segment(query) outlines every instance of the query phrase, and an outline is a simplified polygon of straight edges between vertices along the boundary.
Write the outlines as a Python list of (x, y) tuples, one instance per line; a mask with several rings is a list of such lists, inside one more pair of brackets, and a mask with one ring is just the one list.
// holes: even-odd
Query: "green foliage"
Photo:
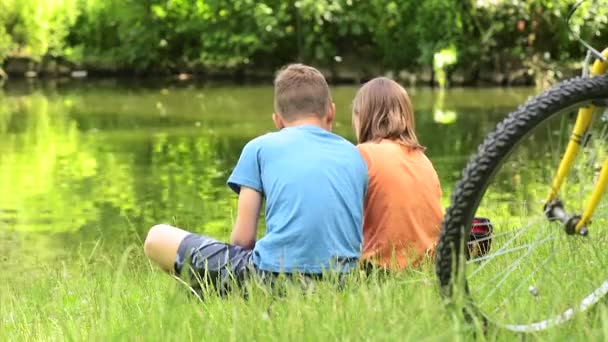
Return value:
[[(531, 74), (557, 70), (555, 62), (562, 65), (575, 61), (580, 61), (584, 55), (584, 47), (570, 35), (565, 21), (568, 13), (577, 1), (571, 0), (553, 1), (547, 0), (515, 1), (495, 0), (497, 1), (482, 0), (470, 3), (466, 11), (465, 33), (458, 43), (458, 47), (465, 60), (469, 61), (469, 67), (479, 69), (493, 69), (507, 73), (523, 66)], [(572, 29), (601, 49), (608, 34), (608, 7), (602, 5), (602, 1), (586, 1), (575, 14), (571, 22)]]
[(9, 53), (12, 45), (12, 41), (11, 36), (7, 33), (5, 28), (2, 26), (0, 26), (0, 60), (2, 60), (7, 57)]
[(111, 0), (107, 1), (86, 0), (82, 1), (82, 12), (70, 37), (71, 43), (82, 51), (85, 64), (95, 64), (103, 68), (145, 68), (153, 63), (161, 61), (160, 37), (159, 26), (154, 22), (149, 2), (139, 1), (121, 1)]
[(195, 67), (232, 67), (249, 63), (254, 54), (272, 49), (273, 42), (281, 35), (279, 25), (280, 18), (269, 5), (251, 0), (243, 0), (227, 2), (221, 1), (116, 1), (86, 0), (82, 15), (77, 24), (72, 39), (74, 43), (82, 47), (86, 61), (90, 63), (100, 63), (135, 69), (168, 68), (191, 69)]
[[(340, 63), (352, 66), (373, 64), (377, 71), (411, 69), (432, 65), (434, 53), (454, 45), (461, 57), (457, 66), (478, 75), (490, 70), (506, 73), (523, 69), (534, 74), (557, 70), (556, 65), (564, 65), (581, 59), (584, 48), (569, 35), (564, 19), (575, 0), (478, 0), (474, 1), (442, 0), (408, 1), (386, 0), (281, 0), (170, 0), (0, 0), (0, 62), (9, 57), (23, 56), (38, 60), (44, 56), (64, 58), (93, 69), (114, 70), (161, 71), (165, 72), (235, 70), (264, 68), (271, 70), (285, 63), (297, 60), (332, 69)], [(601, 44), (608, 32), (608, 7), (601, 5), (601, 1), (587, 1), (571, 21), (574, 31), (596, 44)]]
[(79, 13), (77, 0), (56, 0), (44, 1), (22, 0), (1, 0), (0, 5), (0, 60), (9, 55), (25, 56), (38, 59), (47, 54), (55, 57), (70, 54), (67, 48), (66, 39)]

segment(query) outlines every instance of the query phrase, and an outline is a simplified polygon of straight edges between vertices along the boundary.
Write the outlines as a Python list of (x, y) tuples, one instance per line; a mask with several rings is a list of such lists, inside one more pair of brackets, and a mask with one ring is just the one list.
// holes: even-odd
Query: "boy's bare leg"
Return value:
[(168, 272), (173, 272), (174, 268), (174, 264), (179, 246), (184, 238), (191, 233), (187, 231), (169, 225), (162, 224), (151, 227), (144, 243), (144, 251), (147, 257), (158, 265), (164, 270)]

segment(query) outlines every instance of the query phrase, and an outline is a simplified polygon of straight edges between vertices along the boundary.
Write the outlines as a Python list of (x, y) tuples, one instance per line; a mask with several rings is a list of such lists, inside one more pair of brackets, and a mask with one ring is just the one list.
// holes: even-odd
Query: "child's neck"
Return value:
[(286, 122), (284, 123), (285, 127), (292, 127), (306, 125), (310, 125), (319, 127), (326, 130), (331, 130), (331, 127), (324, 118), (320, 118), (315, 116), (310, 116), (312, 117), (305, 117), (293, 120), (294, 121)]

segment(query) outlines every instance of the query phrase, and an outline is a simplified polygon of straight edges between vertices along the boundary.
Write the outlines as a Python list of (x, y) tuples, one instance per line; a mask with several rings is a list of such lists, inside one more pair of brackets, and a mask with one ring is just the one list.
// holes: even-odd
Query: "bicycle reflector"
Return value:
[(491, 247), (492, 239), (493, 226), (489, 219), (481, 217), (477, 217), (473, 219), (468, 243), (469, 257), (471, 258), (475, 258), (483, 256), (489, 252)]

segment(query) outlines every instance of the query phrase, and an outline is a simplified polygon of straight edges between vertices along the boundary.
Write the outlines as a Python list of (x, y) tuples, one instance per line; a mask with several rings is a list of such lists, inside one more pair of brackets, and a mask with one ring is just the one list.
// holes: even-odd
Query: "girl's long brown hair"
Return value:
[(385, 77), (378, 77), (367, 82), (358, 91), (353, 101), (353, 119), (358, 118), (358, 142), (362, 143), (372, 141), (377, 142), (383, 139), (389, 139), (411, 148), (424, 150), (423, 146), (419, 144), (415, 132), (415, 123), (413, 107), (410, 99), (405, 89), (396, 82)]

